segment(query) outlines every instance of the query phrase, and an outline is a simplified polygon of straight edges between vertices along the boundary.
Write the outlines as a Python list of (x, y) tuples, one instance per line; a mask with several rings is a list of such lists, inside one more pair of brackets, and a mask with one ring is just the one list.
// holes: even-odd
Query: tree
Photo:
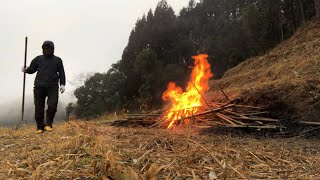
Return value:
[(91, 77), (86, 81), (84, 85), (80, 87), (75, 90), (74, 94), (78, 100), (77, 103), (78, 108), (76, 114), (81, 117), (95, 117), (100, 114), (104, 112), (106, 110), (105, 97), (105, 92), (106, 90), (104, 84), (104, 74), (97, 73)]
[(297, 0), (299, 5), (299, 12), (301, 19), (303, 25), (305, 22), (304, 8), (302, 0)]
[(314, 0), (315, 3), (316, 15), (317, 18), (320, 19), (320, 0)]
[(77, 106), (76, 108), (76, 105), (73, 103), (68, 103), (67, 107), (66, 108), (66, 118), (69, 119), (69, 117), (73, 114), (75, 114)]
[(147, 48), (147, 49), (142, 50), (138, 56), (137, 55), (136, 61), (134, 67), (134, 69), (141, 78), (142, 82), (139, 89), (139, 98), (146, 103), (159, 103), (160, 98), (162, 97), (157, 95), (157, 94), (159, 90), (159, 87), (161, 87), (162, 78), (161, 74), (162, 70), (162, 66), (161, 62), (157, 59), (157, 54), (151, 49)]
[(168, 56), (168, 51), (170, 51), (175, 45), (178, 32), (178, 20), (173, 9), (169, 6), (165, 0), (161, 0), (158, 4), (155, 10), (153, 20), (152, 35), (150, 43), (150, 47), (157, 55), (160, 60), (161, 61), (165, 64), (170, 63), (171, 59), (172, 60), (170, 56)]
[[(69, 104), (68, 111), (82, 117), (94, 117), (102, 113), (123, 109), (130, 110), (138, 110), (143, 104), (150, 108), (156, 107), (162, 104), (161, 96), (170, 81), (175, 81), (180, 87), (186, 85), (193, 62), (191, 56), (201, 53), (209, 53), (209, 61), (216, 79), (222, 77), (226, 70), (240, 63), (249, 57), (263, 54), (283, 40), (291, 36), (297, 28), (317, 14), (320, 19), (320, 0), (277, 0), (273, 1), (267, 0), (202, 0), (196, 4), (194, 0), (189, 0), (188, 6), (182, 9), (178, 17), (165, 0), (160, 0), (154, 12), (150, 9), (147, 14), (138, 19), (130, 34), (129, 41), (122, 54), (121, 60), (116, 63), (105, 73), (98, 73), (86, 78), (84, 83), (75, 92), (77, 103)], [(77, 83), (82, 81), (74, 81)]]

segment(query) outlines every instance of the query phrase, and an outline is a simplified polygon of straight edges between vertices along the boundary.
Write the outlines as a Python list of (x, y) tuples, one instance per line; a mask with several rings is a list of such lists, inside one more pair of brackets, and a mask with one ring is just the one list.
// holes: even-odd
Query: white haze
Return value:
[[(51, 40), (56, 44), (55, 54), (63, 59), (68, 82), (76, 78), (78, 74), (94, 72), (105, 72), (110, 68), (111, 64), (116, 62), (121, 59), (122, 52), (127, 44), (130, 32), (134, 28), (136, 21), (149, 11), (150, 8), (154, 10), (159, 0), (70, 0), (0, 0), (0, 20), (1, 24), (0, 33), (0, 80), (1, 84), (0, 93), (0, 122), (14, 122), (20, 118), (22, 90), (22, 74), (19, 69), (23, 66), (24, 52), (24, 39), (26, 35), (29, 38), (27, 59), (29, 64), (34, 57), (42, 53), (41, 48), (43, 41), (47, 40)], [(26, 102), (26, 113), (28, 119), (33, 119), (33, 103), (32, 96), (34, 75), (28, 75), (26, 83), (26, 95), (28, 99)], [(59, 112), (63, 114), (64, 105), (72, 98), (73, 91), (76, 87), (69, 84), (66, 87), (66, 93), (61, 96), (60, 103), (62, 106)], [(176, 13), (178, 14), (181, 8), (188, 5), (189, 0), (167, 0), (168, 4), (172, 6)]]

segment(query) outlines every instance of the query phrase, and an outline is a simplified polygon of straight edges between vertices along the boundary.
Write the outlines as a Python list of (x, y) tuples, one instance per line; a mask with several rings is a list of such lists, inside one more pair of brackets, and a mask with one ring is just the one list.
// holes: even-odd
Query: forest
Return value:
[(75, 103), (69, 103), (66, 109), (68, 115), (73, 114), (80, 118), (94, 118), (105, 113), (128, 111), (141, 111), (154, 109), (163, 106), (162, 94), (166, 89), (169, 82), (174, 82), (181, 87), (185, 87), (187, 81), (193, 65), (192, 56), (197, 54), (204, 53), (209, 55), (208, 59), (215, 79), (221, 78), (227, 70), (252, 57), (259, 56), (264, 54), (281, 42), (289, 38), (297, 29), (315, 16), (319, 17), (319, 0), (283, 0), (279, 1), (261, 0), (236, 0), (232, 1), (222, 0), (202, 0), (196, 3), (194, 0), (190, 0), (188, 6), (183, 8), (179, 13), (174, 12), (170, 5), (165, 0), (161, 0), (153, 12), (152, 8), (137, 20), (135, 25), (130, 34), (127, 45), (123, 51), (122, 58), (112, 65), (106, 73), (96, 73), (87, 77), (83, 85), (77, 88), (74, 93), (77, 100)]

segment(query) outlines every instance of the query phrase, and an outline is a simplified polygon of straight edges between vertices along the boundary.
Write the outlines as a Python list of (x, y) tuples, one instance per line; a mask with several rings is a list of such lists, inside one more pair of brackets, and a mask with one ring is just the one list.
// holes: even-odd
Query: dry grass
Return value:
[(96, 122), (79, 122), (73, 121), (55, 126), (55, 131), (38, 135), (34, 134), (34, 127), (28, 126), (24, 127), (18, 131), (6, 128), (0, 128), (0, 179), (7, 179), (131, 179), (209, 179), (216, 176), (220, 179), (302, 179), (315, 179), (320, 176), (320, 142), (316, 140), (309, 140), (297, 138), (277, 139), (258, 139), (247, 137), (231, 137), (227, 135), (216, 135), (210, 134), (202, 135), (188, 129), (163, 130), (159, 129), (135, 128), (120, 128), (107, 126)]
[[(248, 103), (260, 106), (269, 107), (277, 103), (281, 104), (288, 107), (279, 110), (279, 114), (284, 118), (312, 121), (320, 121), (320, 69), (320, 21), (312, 21), (296, 32), (294, 36), (283, 42), (264, 56), (252, 58), (227, 71), (223, 78), (218, 82), (223, 88), (227, 94), (235, 98), (239, 98)], [(212, 82), (212, 86), (217, 82)]]

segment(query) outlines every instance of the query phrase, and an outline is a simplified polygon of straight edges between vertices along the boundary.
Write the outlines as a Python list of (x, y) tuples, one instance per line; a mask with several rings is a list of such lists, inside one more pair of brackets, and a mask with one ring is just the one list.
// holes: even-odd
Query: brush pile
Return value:
[[(247, 105), (241, 105), (234, 102), (236, 101), (230, 101), (232, 102), (221, 104), (223, 103), (211, 103), (210, 108), (205, 109), (195, 114), (175, 120), (175, 125), (191, 125), (197, 127), (207, 127), (220, 126), (238, 128), (260, 128), (258, 129), (266, 128), (270, 129), (281, 128), (279, 124), (279, 120), (265, 117), (269, 113), (261, 108)], [(110, 124), (117, 126), (130, 126), (159, 127), (167, 127), (170, 122), (171, 121), (164, 118), (164, 113), (157, 113), (164, 110), (160, 110), (155, 113), (147, 114), (128, 114), (126, 118), (122, 120), (115, 121)]]

